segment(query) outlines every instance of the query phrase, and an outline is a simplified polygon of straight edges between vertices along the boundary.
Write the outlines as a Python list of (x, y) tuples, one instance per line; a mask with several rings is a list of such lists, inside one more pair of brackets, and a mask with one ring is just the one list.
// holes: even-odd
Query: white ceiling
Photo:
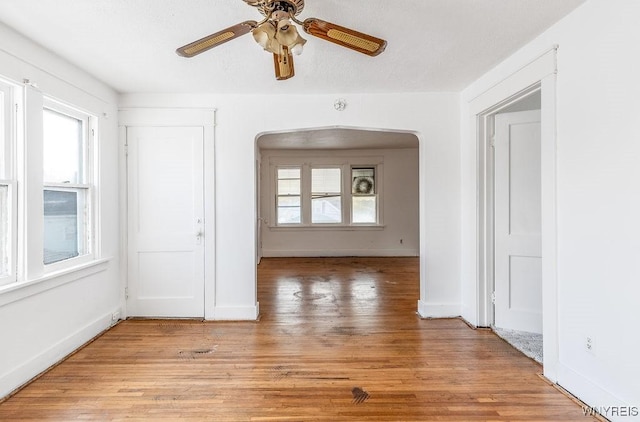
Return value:
[(186, 93), (197, 92), (220, 93), (308, 93), (459, 91), (586, 0), (306, 0), (305, 9), (299, 18), (316, 17), (388, 40), (387, 50), (378, 57), (372, 58), (304, 34), (308, 41), (303, 55), (295, 58), (296, 76), (288, 81), (275, 81), (272, 54), (264, 52), (248, 34), (191, 59), (176, 56), (175, 48), (245, 20), (259, 20), (261, 15), (241, 0), (1, 0), (0, 5), (0, 21), (91, 73), (121, 93)]

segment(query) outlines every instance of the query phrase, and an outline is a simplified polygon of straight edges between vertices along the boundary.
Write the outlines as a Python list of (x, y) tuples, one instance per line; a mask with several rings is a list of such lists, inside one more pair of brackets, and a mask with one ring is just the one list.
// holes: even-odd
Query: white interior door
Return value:
[(204, 133), (202, 127), (129, 127), (126, 134), (128, 155), (128, 291), (127, 310), (129, 316), (156, 317), (204, 317), (204, 153)]
[(542, 333), (542, 273), (541, 242), (541, 139), (540, 110), (495, 115), (495, 307), (495, 326), (503, 328), (538, 333)]

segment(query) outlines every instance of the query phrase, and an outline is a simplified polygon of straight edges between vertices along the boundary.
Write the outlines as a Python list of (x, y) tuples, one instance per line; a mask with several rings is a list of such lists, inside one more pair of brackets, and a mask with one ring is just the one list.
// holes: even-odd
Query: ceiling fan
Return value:
[(293, 54), (297, 55), (301, 53), (306, 40), (301, 37), (292, 22), (302, 27), (306, 33), (370, 56), (376, 56), (384, 51), (387, 45), (387, 41), (357, 31), (315, 18), (308, 18), (303, 21), (297, 19), (298, 15), (304, 10), (305, 0), (242, 0), (247, 4), (256, 8), (265, 18), (260, 21), (248, 20), (235, 25), (178, 48), (176, 52), (181, 56), (190, 58), (248, 33), (252, 31), (255, 41), (267, 51), (273, 53), (275, 67), (276, 79), (283, 80), (293, 77), (295, 73), (294, 69)]

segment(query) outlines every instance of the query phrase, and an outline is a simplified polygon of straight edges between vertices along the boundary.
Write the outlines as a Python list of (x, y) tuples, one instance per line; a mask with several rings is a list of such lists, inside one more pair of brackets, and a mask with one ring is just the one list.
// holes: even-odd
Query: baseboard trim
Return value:
[(461, 313), (461, 305), (457, 303), (432, 303), (419, 300), (418, 303), (418, 314), (423, 318), (445, 318), (460, 317)]
[(213, 318), (210, 320), (227, 321), (254, 321), (258, 320), (259, 314), (259, 302), (255, 306), (237, 307), (230, 307), (216, 306), (213, 311)]
[(0, 401), (4, 400), (63, 360), (100, 334), (110, 328), (114, 323), (111, 316), (121, 311), (118, 308), (100, 317), (63, 339), (44, 351), (12, 370), (0, 376)]
[[(582, 402), (589, 406), (602, 416), (610, 420), (619, 420), (616, 418), (621, 416), (619, 412), (622, 409), (634, 409), (638, 410), (638, 404), (631, 404), (626, 402), (579, 373), (563, 364), (559, 362), (558, 367), (558, 380), (557, 385)], [(606, 414), (614, 411), (617, 414)]]

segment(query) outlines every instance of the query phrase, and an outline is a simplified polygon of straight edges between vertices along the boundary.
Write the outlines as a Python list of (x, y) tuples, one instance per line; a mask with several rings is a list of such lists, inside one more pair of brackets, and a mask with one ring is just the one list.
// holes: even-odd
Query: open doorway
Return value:
[[(257, 226), (257, 262), (267, 259), (310, 258), (326, 259), (328, 264), (332, 258), (360, 257), (365, 258), (414, 257), (419, 268), (420, 243), (419, 146), (418, 137), (413, 133), (337, 127), (262, 134), (257, 138), (256, 169), (258, 176)], [(419, 287), (420, 279), (417, 275), (415, 285)]]
[(491, 137), (489, 156), (489, 176), (493, 179), (488, 185), (488, 193), (493, 199), (490, 203), (489, 212), (493, 214), (493, 228), (489, 236), (493, 237), (492, 263), (493, 285), (492, 297), (493, 313), (493, 329), (501, 337), (528, 356), (542, 364), (543, 358), (542, 312), (541, 177), (541, 97), (539, 85), (510, 103), (486, 116), (487, 128)]
[(492, 188), (493, 180), (493, 156), (491, 148), (492, 120), (498, 112), (539, 91), (540, 95), (541, 131), (540, 160), (541, 210), (540, 214), (541, 230), (540, 240), (541, 248), (543, 365), (544, 376), (552, 382), (557, 382), (559, 369), (557, 241), (558, 237), (557, 222), (557, 151), (556, 103), (558, 66), (557, 61), (557, 45), (530, 60), (522, 63), (522, 67), (513, 69), (500, 79), (488, 84), (484, 91), (479, 90), (466, 93), (465, 113), (469, 118), (463, 125), (463, 135), (469, 142), (468, 159), (475, 158), (474, 167), (469, 179), (476, 188), (467, 198), (475, 205), (473, 223), (469, 225), (476, 241), (470, 251), (475, 259), (473, 287), (465, 314), (475, 326), (488, 327), (494, 325), (494, 311), (492, 302), (494, 259), (493, 227), (494, 223)]

